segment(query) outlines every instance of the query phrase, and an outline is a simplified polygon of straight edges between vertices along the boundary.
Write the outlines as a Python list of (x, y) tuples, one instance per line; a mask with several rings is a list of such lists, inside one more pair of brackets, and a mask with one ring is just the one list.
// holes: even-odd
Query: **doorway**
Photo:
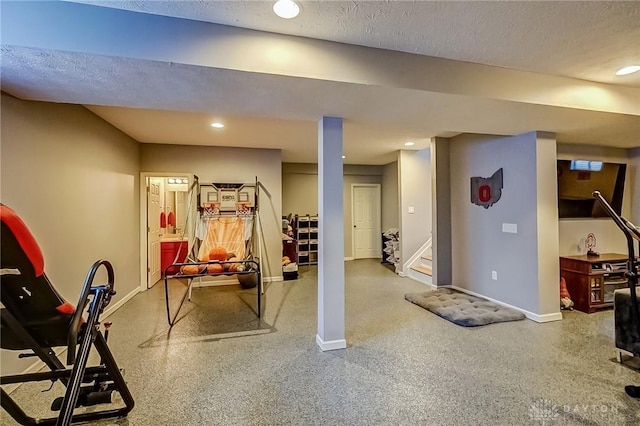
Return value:
[[(162, 240), (172, 236), (175, 238), (181, 230), (181, 226), (186, 216), (186, 210), (185, 197), (177, 197), (178, 191), (188, 191), (189, 185), (192, 181), (189, 173), (164, 173), (142, 172), (140, 180), (140, 290), (144, 291), (154, 286), (162, 278)], [(174, 226), (167, 220), (170, 212), (173, 216)], [(169, 183), (171, 178), (174, 182), (180, 179), (180, 183)], [(164, 224), (162, 218), (164, 212)]]
[(150, 288), (161, 279), (161, 266), (160, 261), (161, 249), (160, 242), (163, 235), (163, 229), (161, 225), (161, 205), (160, 207), (161, 190), (164, 190), (163, 179), (158, 177), (149, 177), (147, 188), (147, 222), (146, 226), (147, 232), (147, 262), (148, 268), (147, 288)]
[(352, 211), (352, 235), (353, 259), (372, 258), (379, 258), (381, 255), (381, 213), (380, 196), (381, 188), (380, 184), (352, 184), (351, 189)]

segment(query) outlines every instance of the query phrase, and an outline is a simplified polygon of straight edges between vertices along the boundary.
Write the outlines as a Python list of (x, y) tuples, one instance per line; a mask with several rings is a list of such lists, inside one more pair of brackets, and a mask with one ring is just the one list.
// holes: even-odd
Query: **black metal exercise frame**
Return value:
[(627, 241), (628, 254), (629, 258), (627, 271), (625, 275), (628, 280), (628, 286), (630, 290), (630, 295), (633, 315), (635, 318), (635, 325), (640, 333), (640, 310), (638, 304), (638, 297), (636, 293), (636, 289), (638, 285), (639, 264), (634, 248), (634, 239), (638, 241), (638, 250), (640, 255), (640, 231), (629, 221), (616, 213), (599, 191), (594, 191), (593, 196), (612, 219), (618, 227), (624, 234)]
[[(181, 309), (187, 297), (194, 278), (209, 277), (215, 277), (225, 275), (229, 276), (236, 275), (242, 275), (257, 274), (257, 283), (256, 287), (257, 297), (257, 317), (261, 319), (261, 274), (258, 262), (254, 260), (238, 260), (234, 261), (213, 261), (207, 262), (175, 263), (166, 267), (164, 273), (165, 295), (167, 315), (167, 319), (170, 326), (174, 325)], [(179, 274), (168, 274), (169, 270), (181, 269), (182, 266), (192, 265), (201, 268), (213, 264), (243, 264), (248, 266), (253, 269), (248, 271), (227, 272), (223, 272), (216, 274), (208, 274), (206, 273), (189, 275)], [(170, 308), (168, 279), (188, 279), (188, 284), (185, 292), (173, 317), (171, 315)]]
[[(22, 408), (1, 388), (1, 405), (20, 425), (47, 425), (66, 426), (72, 423), (89, 421), (114, 417), (124, 417), (134, 408), (134, 400), (99, 327), (99, 317), (115, 293), (114, 286), (114, 274), (112, 265), (107, 260), (99, 260), (92, 265), (87, 275), (69, 330), (67, 341), (67, 363), (74, 366), (67, 370), (50, 347), (46, 348), (40, 346), (19, 321), (6, 309), (2, 309), (2, 318), (21, 340), (35, 352), (26, 356), (38, 356), (52, 371), (4, 376), (0, 377), (0, 385), (52, 380), (60, 380), (67, 388), (58, 417), (39, 419), (28, 416)], [(119, 391), (126, 407), (73, 415), (83, 383), (99, 379), (103, 381), (113, 380), (108, 389)], [(96, 367), (87, 367), (88, 358), (93, 344), (100, 356), (101, 365)], [(107, 284), (93, 286), (96, 273), (102, 265), (106, 269), (108, 280)], [(83, 313), (89, 304), (87, 321), (81, 324)]]

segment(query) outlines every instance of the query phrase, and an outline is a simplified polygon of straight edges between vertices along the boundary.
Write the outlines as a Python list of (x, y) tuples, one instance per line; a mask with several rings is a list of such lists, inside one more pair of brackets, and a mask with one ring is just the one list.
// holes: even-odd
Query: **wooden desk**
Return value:
[(565, 278), (569, 292), (577, 310), (588, 313), (592, 313), (599, 309), (613, 306), (613, 294), (616, 289), (628, 287), (627, 279), (625, 275), (628, 267), (628, 255), (615, 253), (604, 253), (597, 257), (592, 257), (584, 255), (560, 257), (560, 276)]

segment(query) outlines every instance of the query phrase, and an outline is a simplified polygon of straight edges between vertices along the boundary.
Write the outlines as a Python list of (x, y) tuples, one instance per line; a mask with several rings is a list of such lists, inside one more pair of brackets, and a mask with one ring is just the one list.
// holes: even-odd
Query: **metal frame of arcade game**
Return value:
[[(164, 278), (167, 319), (170, 327), (176, 323), (179, 313), (187, 298), (191, 301), (191, 292), (195, 279), (224, 276), (236, 276), (241, 284), (246, 283), (250, 286), (255, 283), (257, 297), (257, 317), (261, 318), (262, 278), (260, 256), (254, 257), (252, 249), (255, 235), (259, 236), (257, 245), (260, 252), (261, 244), (259, 239), (260, 233), (256, 232), (259, 225), (258, 207), (259, 183), (256, 178), (256, 184), (220, 183), (200, 184), (198, 177), (194, 175), (194, 183), (192, 187), (189, 208), (191, 223), (185, 224), (185, 231), (189, 231), (187, 260), (183, 262), (175, 262), (165, 268)], [(201, 252), (206, 251), (203, 241), (196, 228), (205, 233), (219, 220), (241, 220), (245, 226), (250, 226), (250, 230), (242, 235), (242, 239), (231, 243), (243, 245), (244, 259), (202, 261)], [(170, 290), (169, 281), (173, 279), (185, 282), (186, 288), (175, 311), (171, 310), (169, 294)], [(194, 200), (194, 195), (197, 189), (197, 196)]]

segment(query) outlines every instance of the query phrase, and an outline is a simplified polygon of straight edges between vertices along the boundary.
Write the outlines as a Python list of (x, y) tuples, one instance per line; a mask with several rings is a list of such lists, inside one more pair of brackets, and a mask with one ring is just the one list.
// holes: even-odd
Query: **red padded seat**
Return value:
[[(65, 301), (54, 288), (44, 272), (44, 262), (42, 253), (35, 239), (26, 225), (11, 208), (0, 204), (1, 227), (0, 232), (1, 245), (0, 250), (0, 294), (2, 303), (28, 331), (42, 347), (65, 346), (70, 323), (75, 309), (71, 303)], [(16, 350), (27, 349), (31, 346), (21, 341), (3, 321), (0, 341), (2, 348)]]

